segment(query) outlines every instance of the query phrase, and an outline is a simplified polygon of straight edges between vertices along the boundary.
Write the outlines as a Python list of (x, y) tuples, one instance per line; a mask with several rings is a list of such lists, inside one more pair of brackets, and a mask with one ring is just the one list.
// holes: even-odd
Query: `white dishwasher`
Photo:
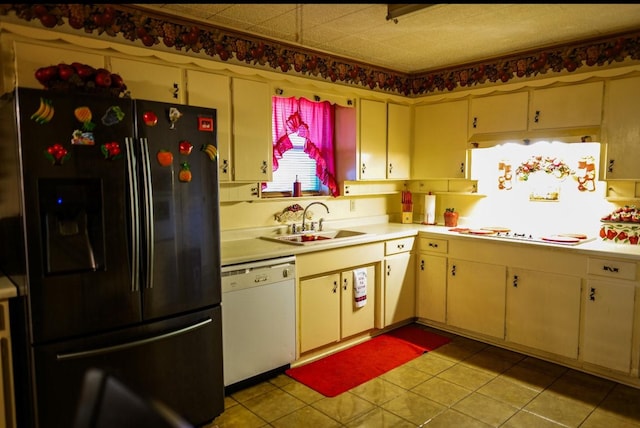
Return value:
[(279, 258), (247, 263), (222, 266), (222, 315), (224, 384), (227, 391), (236, 387), (243, 387), (264, 377), (283, 371), (295, 360), (296, 340), (295, 256)]

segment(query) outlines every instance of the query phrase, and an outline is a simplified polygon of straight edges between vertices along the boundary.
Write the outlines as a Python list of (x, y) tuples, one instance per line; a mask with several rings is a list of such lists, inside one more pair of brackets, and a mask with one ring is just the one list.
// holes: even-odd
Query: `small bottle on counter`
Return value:
[(301, 182), (298, 181), (298, 177), (296, 174), (296, 178), (294, 183), (293, 184), (293, 197), (300, 197), (302, 192), (301, 191)]

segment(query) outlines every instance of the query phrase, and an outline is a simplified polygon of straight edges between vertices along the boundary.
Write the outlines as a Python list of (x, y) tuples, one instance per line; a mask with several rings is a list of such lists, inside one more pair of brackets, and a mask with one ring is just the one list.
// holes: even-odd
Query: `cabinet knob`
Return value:
[(456, 274), (456, 265), (452, 265), (451, 274), (453, 276), (457, 275)]
[(608, 163), (608, 169), (607, 167), (608, 172), (613, 173), (614, 165), (615, 161), (614, 159), (610, 159)]
[(438, 244), (434, 243), (429, 242), (431, 243), (428, 244), (428, 246), (434, 248), (438, 248)]
[(178, 83), (173, 82), (173, 97), (174, 99), (178, 99), (179, 91), (179, 87)]
[(261, 170), (263, 174), (265, 174), (267, 173), (268, 165), (266, 161), (263, 161), (262, 163)]
[(422, 261), (421, 259), (420, 268), (423, 272), (425, 268), (425, 261), (423, 260)]
[(477, 128), (477, 120), (478, 120), (476, 116), (475, 118), (474, 116), (473, 121), (472, 127), (475, 129)]
[(226, 174), (228, 173), (228, 160), (224, 159), (222, 161), (222, 166), (221, 168), (223, 173)]
[(513, 280), (513, 287), (517, 288), (518, 286), (518, 276), (516, 275), (514, 275)]
[(366, 167), (367, 166), (363, 163), (361, 167), (361, 174), (364, 175), (365, 173)]
[(392, 173), (392, 171), (393, 167), (391, 163), (389, 163), (389, 175), (393, 174)]
[(334, 284), (332, 292), (335, 294), (337, 291), (338, 285), (337, 281), (334, 281), (333, 286)]
[(398, 249), (400, 250), (404, 248), (404, 244), (398, 244), (397, 246), (397, 250)]
[(536, 111), (535, 114), (534, 121), (535, 123), (539, 123), (540, 113), (540, 111)]
[(387, 276), (391, 276), (390, 275), (391, 266), (389, 265), (387, 265)]
[(347, 278), (344, 278), (343, 281), (343, 290), (345, 290), (346, 292), (347, 288), (348, 282)]
[(465, 165), (466, 164), (462, 163), (460, 165), (460, 173), (464, 174), (465, 170)]
[(589, 298), (591, 301), (595, 301), (595, 297), (596, 289), (593, 287), (591, 287), (590, 290)]

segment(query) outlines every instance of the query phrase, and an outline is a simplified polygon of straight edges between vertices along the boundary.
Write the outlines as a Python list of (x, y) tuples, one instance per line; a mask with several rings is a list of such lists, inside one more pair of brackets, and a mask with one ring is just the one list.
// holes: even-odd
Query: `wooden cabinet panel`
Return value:
[(416, 308), (416, 313), (417, 317), (445, 323), (446, 318), (447, 266), (447, 260), (446, 256), (420, 253), (418, 262), (417, 271)]
[(384, 325), (388, 326), (401, 321), (415, 317), (415, 257), (413, 253), (405, 252), (386, 257), (384, 269), (385, 281), (384, 308), (385, 318)]
[(337, 272), (326, 276), (304, 280), (300, 282), (300, 351), (304, 352), (340, 340), (340, 276)]
[(359, 139), (360, 143), (360, 180), (382, 180), (386, 179), (387, 162), (386, 163), (387, 113), (386, 102), (362, 99), (360, 105)]
[(411, 161), (411, 179), (430, 179), (465, 178), (467, 162), (467, 124), (468, 102), (465, 100), (435, 104), (416, 106), (413, 127), (413, 141)]
[(504, 94), (474, 98), (470, 99), (470, 112), (469, 135), (506, 132), (523, 131), (527, 130), (528, 116), (528, 105), (529, 97), (528, 92), (520, 92), (516, 93)]
[(345, 338), (374, 328), (375, 310), (375, 294), (376, 270), (375, 266), (371, 265), (366, 267), (367, 285), (367, 303), (363, 306), (357, 307), (355, 301), (354, 278), (355, 275), (353, 270), (343, 272), (341, 275), (341, 338)]
[(411, 108), (408, 106), (391, 103), (387, 103), (387, 179), (410, 179), (410, 158)]
[(145, 62), (116, 57), (110, 58), (111, 68), (111, 72), (120, 74), (131, 93), (131, 97), (137, 99), (143, 99), (161, 102), (171, 103), (184, 104), (184, 87), (182, 75), (182, 70), (178, 67), (154, 63)]
[(520, 269), (509, 269), (507, 284), (506, 325), (506, 340), (571, 358), (577, 358), (578, 350), (580, 315), (581, 278)]
[(640, 110), (640, 76), (631, 78), (619, 79), (607, 81), (603, 123), (603, 141), (606, 145), (606, 154), (604, 166), (602, 170), (604, 178), (609, 180), (624, 179), (640, 180), (640, 170), (639, 166), (640, 156), (640, 122), (637, 115)]
[(504, 338), (505, 321), (505, 292), (506, 266), (454, 259), (450, 259), (448, 267), (447, 288), (447, 323), (453, 326), (502, 339)]
[(529, 122), (529, 129), (533, 130), (596, 126), (600, 126), (602, 121), (603, 91), (604, 85), (602, 81), (583, 84), (577, 84), (545, 89), (534, 89), (531, 94), (531, 104)]
[(584, 331), (581, 349), (582, 360), (591, 363), (626, 373), (630, 373), (631, 365), (633, 324), (636, 283), (622, 281), (604, 280), (588, 280), (584, 300)]

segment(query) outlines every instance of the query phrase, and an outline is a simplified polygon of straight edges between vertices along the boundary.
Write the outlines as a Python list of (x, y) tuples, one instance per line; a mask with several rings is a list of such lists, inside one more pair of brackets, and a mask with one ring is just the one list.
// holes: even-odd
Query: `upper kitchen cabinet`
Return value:
[(516, 93), (504, 94), (473, 98), (470, 101), (470, 109), (468, 133), (471, 138), (477, 134), (490, 134), (508, 132), (524, 131), (527, 129), (528, 117), (528, 106), (529, 96), (528, 92), (518, 92)]
[(133, 60), (116, 57), (110, 58), (111, 67), (110, 71), (118, 74), (122, 77), (130, 92), (132, 98), (149, 100), (170, 103), (183, 103), (184, 99), (182, 94), (183, 88), (182, 69), (178, 67), (153, 63), (142, 62), (138, 60)]
[(233, 180), (243, 182), (268, 181), (272, 180), (272, 162), (271, 101), (270, 89), (268, 84), (264, 82), (238, 78), (232, 78), (232, 82), (233, 160)]
[(227, 76), (193, 70), (186, 70), (187, 104), (197, 106), (216, 109), (216, 123), (218, 158), (218, 173), (220, 182), (227, 182), (231, 180), (231, 105), (230, 78)]
[(637, 115), (640, 110), (640, 77), (633, 77), (621, 79), (611, 80), (607, 83), (602, 134), (603, 140), (606, 145), (606, 160), (603, 169), (603, 178), (610, 180), (631, 179), (640, 180), (640, 168), (638, 168), (638, 159), (640, 159), (640, 147), (638, 143), (640, 139), (640, 122)]
[(600, 126), (602, 118), (603, 96), (604, 83), (600, 81), (545, 89), (534, 89), (531, 93), (531, 99), (529, 121), (529, 130), (537, 130), (586, 127)]
[(359, 152), (360, 156), (359, 175), (359, 180), (400, 180), (409, 178), (410, 123), (411, 123), (410, 107), (381, 101), (362, 99), (360, 103), (359, 116)]
[(104, 67), (105, 63), (105, 58), (101, 55), (66, 49), (62, 49), (34, 44), (21, 42), (15, 42), (16, 79), (17, 78), (16, 86), (38, 89), (43, 89), (42, 85), (35, 77), (35, 72), (39, 68), (62, 63), (69, 64), (77, 62), (99, 68)]
[(466, 178), (467, 132), (468, 104), (467, 100), (465, 100), (433, 104), (416, 106), (413, 127), (413, 141), (411, 161), (411, 179), (433, 179)]

